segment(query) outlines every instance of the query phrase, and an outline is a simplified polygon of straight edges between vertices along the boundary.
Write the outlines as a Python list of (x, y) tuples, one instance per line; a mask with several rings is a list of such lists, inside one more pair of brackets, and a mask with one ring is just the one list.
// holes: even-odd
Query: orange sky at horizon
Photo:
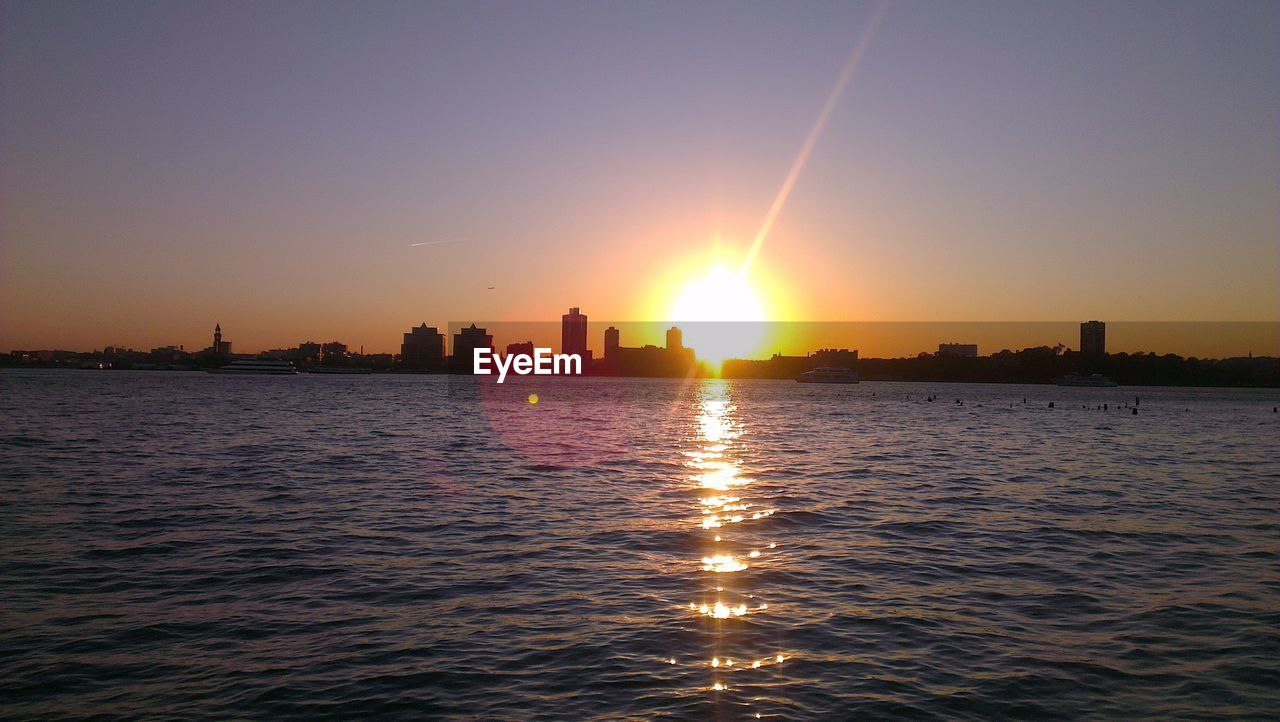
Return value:
[[(663, 329), (671, 322), (664, 314), (681, 289), (721, 259), (731, 263), (735, 255), (721, 247), (686, 254), (685, 267), (622, 252), (618, 264), (639, 270), (648, 266), (660, 281), (646, 284), (641, 273), (618, 275), (616, 283), (608, 283), (606, 273), (584, 285), (586, 292), (555, 300), (536, 283), (524, 283), (508, 274), (475, 275), (474, 303), (452, 299), (444, 303), (412, 304), (402, 295), (377, 286), (362, 293), (346, 290), (332, 278), (316, 285), (314, 298), (237, 290), (227, 298), (193, 298), (177, 288), (160, 289), (163, 299), (147, 294), (140, 298), (119, 297), (106, 288), (86, 307), (82, 296), (54, 297), (31, 294), (39, 302), (24, 309), (10, 302), (0, 332), (0, 350), (50, 348), (88, 351), (112, 345), (144, 349), (173, 344), (196, 350), (208, 345), (213, 324), (219, 323), (239, 353), (295, 346), (300, 342), (338, 340), (371, 353), (398, 353), (401, 334), (420, 323), (437, 326), (530, 321), (558, 326), (558, 317), (574, 304), (594, 319), (618, 318)], [(955, 325), (975, 322), (903, 317), (893, 313), (889, 301), (896, 299), (886, 284), (877, 286), (871, 279), (854, 277), (849, 284), (797, 283), (789, 279), (810, 279), (831, 271), (804, 260), (768, 265), (768, 249), (750, 276), (769, 279), (753, 285), (760, 289), (767, 321), (812, 323), (828, 321), (889, 326)], [(1280, 352), (1280, 344), (1269, 343), (1266, 331), (1243, 338), (1210, 334), (1181, 342), (1158, 334), (1148, 336), (1156, 345), (1126, 348), (1206, 356)], [(1077, 338), (1025, 339), (1012, 332), (1004, 343), (987, 334), (982, 340), (985, 353), (993, 342), (1009, 348), (1061, 341), (1074, 348)], [(952, 339), (919, 339), (918, 347), (887, 343), (882, 353), (907, 356)], [(580, 299), (607, 295), (630, 291), (635, 297), (594, 305)], [(988, 318), (984, 323), (1044, 323), (1029, 316), (1009, 314), (1004, 318)], [(1190, 318), (1159, 318), (1157, 322), (1218, 322), (1222, 319), (1199, 314)], [(842, 318), (832, 308), (859, 308), (865, 315), (860, 319)], [(859, 339), (836, 336), (822, 345), (859, 345)], [(938, 303), (963, 319), (964, 303)], [(453, 314), (438, 311), (404, 312), (413, 305), (457, 311)], [(897, 308), (924, 313), (922, 298)], [(465, 247), (437, 250), (462, 257)], [(1084, 313), (1079, 320), (1109, 316)], [(660, 333), (643, 342), (662, 343)], [(861, 346), (870, 350), (878, 346), (863, 340)], [(809, 313), (812, 308), (828, 309), (826, 313)], [(773, 274), (781, 266), (788, 275)], [(1079, 321), (1058, 321), (1068, 327)], [(403, 252), (411, 258), (417, 247)]]
[[(991, 9), (853, 2), (832, 7), (759, 7), (729, 22), (711, 3), (666, 13), (621, 4), (578, 14), (570, 5), (408, 6), (356, 18), (328, 7), (282, 6), (271, 12), (204, 6), (4, 6), (0, 17), (0, 349), (205, 348), (215, 322), (242, 353), (335, 339), (370, 352), (393, 352), (412, 325), (555, 319), (573, 305), (595, 318), (662, 322), (691, 285), (717, 267), (748, 265), (766, 322), (1035, 321), (1280, 322), (1280, 187), (1274, 171), (1280, 158), (1280, 76), (1274, 6), (1188, 7), (1174, 13), (1120, 5), (1093, 14), (1066, 4)], [(1271, 342), (1226, 335), (1175, 340), (1158, 335), (1132, 342), (1200, 356), (1242, 354)], [(890, 342), (855, 338), (830, 340), (888, 354), (926, 352), (945, 339)], [(317, 42), (340, 31), (349, 44)]]

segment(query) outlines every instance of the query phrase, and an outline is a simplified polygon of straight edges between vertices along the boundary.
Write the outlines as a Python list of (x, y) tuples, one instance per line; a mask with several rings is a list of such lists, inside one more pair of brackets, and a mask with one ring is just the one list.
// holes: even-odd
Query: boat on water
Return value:
[(1086, 375), (1075, 373), (1071, 373), (1054, 380), (1055, 385), (1063, 386), (1086, 387), (1117, 387), (1117, 382), (1104, 375), (1097, 373)]
[(804, 372), (797, 376), (796, 381), (802, 383), (852, 384), (856, 384), (860, 382), (858, 374), (850, 369), (842, 367), (820, 367)]
[(306, 372), (314, 374), (336, 374), (359, 375), (366, 375), (372, 373), (372, 369), (367, 368), (349, 367), (314, 367), (306, 369)]
[(221, 374), (254, 375), (295, 375), (299, 373), (290, 361), (258, 359), (250, 360), (236, 360), (225, 366), (206, 370), (208, 373)]

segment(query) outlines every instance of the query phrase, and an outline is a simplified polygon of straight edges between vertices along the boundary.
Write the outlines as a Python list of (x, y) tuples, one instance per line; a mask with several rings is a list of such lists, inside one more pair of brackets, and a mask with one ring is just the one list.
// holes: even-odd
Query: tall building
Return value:
[(604, 353), (606, 361), (616, 357), (620, 346), (620, 331), (615, 327), (611, 326), (604, 331), (604, 344), (605, 348)]
[(951, 356), (973, 358), (978, 356), (978, 346), (974, 344), (950, 343), (943, 343), (938, 346), (937, 356)]
[(215, 324), (215, 330), (213, 336), (213, 343), (210, 350), (213, 354), (220, 355), (229, 355), (231, 352), (231, 341), (223, 342), (220, 324)]
[(480, 348), (487, 348), (492, 354), (493, 348), (493, 336), (487, 333), (485, 328), (478, 328), (473, 322), (469, 327), (461, 329), (458, 333), (453, 335), (452, 366), (456, 371), (471, 372), (474, 367), (474, 350)]
[(1080, 348), (1082, 354), (1091, 355), (1105, 355), (1105, 322), (1091, 320), (1080, 325)]
[(587, 316), (580, 313), (580, 308), (572, 307), (567, 314), (562, 315), (562, 333), (561, 354), (576, 354), (581, 358), (584, 369), (590, 369), (593, 365), (593, 358), (592, 353), (587, 347)]
[(561, 353), (568, 354), (578, 354), (584, 359), (588, 358), (587, 341), (587, 316), (581, 314), (578, 307), (572, 307), (567, 314), (562, 315), (562, 334)]
[(666, 348), (676, 350), (683, 348), (682, 341), (682, 331), (677, 327), (674, 326), (666, 331)]
[(403, 334), (403, 340), (401, 348), (401, 362), (406, 368), (421, 369), (437, 367), (443, 365), (444, 355), (444, 335), (440, 333), (436, 327), (428, 327), (424, 322), (421, 326), (412, 328), (410, 332)]

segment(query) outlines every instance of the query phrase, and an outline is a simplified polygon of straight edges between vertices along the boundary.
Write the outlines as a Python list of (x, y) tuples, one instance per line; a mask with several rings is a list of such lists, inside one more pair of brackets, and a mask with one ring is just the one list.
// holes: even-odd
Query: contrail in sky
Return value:
[(850, 57), (839, 76), (764, 219), (743, 262), (740, 273), (745, 274), (749, 269), (778, 217), (838, 102), (856, 71), (887, 9), (888, 1), (884, 0), (878, 6), (867, 27), (854, 47)]
[(465, 240), (466, 239), (456, 238), (458, 239), (453, 239), (419, 242), (409, 244), (410, 247), (430, 246), (454, 243)]

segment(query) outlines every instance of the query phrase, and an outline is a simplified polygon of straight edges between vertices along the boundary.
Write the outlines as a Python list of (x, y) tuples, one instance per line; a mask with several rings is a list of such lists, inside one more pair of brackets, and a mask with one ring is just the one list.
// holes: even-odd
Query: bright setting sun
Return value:
[(671, 321), (681, 325), (686, 345), (694, 348), (700, 358), (710, 361), (717, 367), (726, 359), (749, 357), (759, 351), (764, 339), (767, 316), (762, 296), (751, 284), (748, 275), (717, 264), (705, 275), (693, 279), (684, 286), (671, 306), (668, 316)]

